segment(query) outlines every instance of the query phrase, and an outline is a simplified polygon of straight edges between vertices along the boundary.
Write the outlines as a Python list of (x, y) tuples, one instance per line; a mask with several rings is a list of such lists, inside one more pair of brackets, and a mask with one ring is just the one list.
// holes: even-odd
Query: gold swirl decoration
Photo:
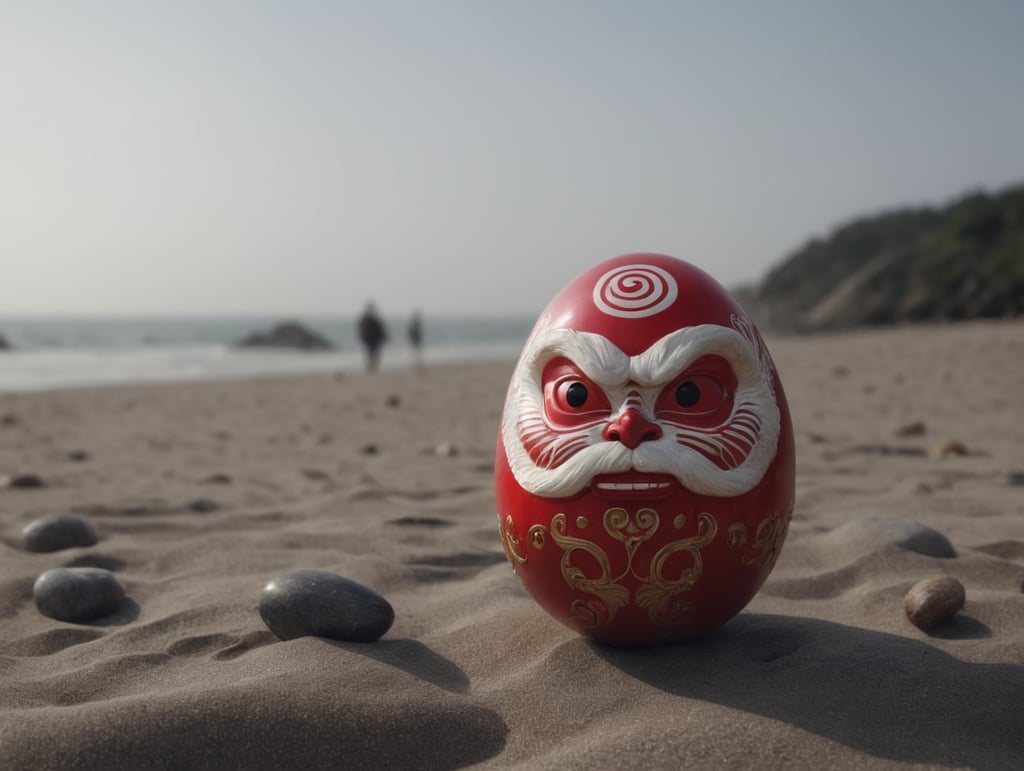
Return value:
[[(562, 551), (561, 572), (567, 584), (575, 590), (594, 596), (594, 600), (575, 599), (570, 608), (570, 616), (584, 632), (597, 631), (613, 622), (619, 610), (630, 602), (632, 592), (620, 582), (629, 575), (641, 582), (636, 590), (636, 603), (647, 611), (652, 622), (660, 626), (679, 624), (690, 606), (679, 597), (691, 589), (701, 576), (703, 568), (700, 550), (714, 539), (718, 530), (717, 522), (710, 513), (699, 514), (697, 535), (667, 543), (651, 558), (646, 576), (641, 574), (634, 563), (637, 550), (658, 531), (660, 515), (654, 509), (642, 508), (632, 515), (625, 509), (616, 507), (607, 510), (602, 518), (605, 531), (623, 546), (626, 562), (624, 571), (612, 576), (611, 563), (605, 550), (592, 541), (568, 535), (566, 514), (556, 514), (551, 521), (550, 537)], [(669, 575), (667, 568), (670, 559), (677, 554), (687, 554), (691, 561), (675, 575)], [(506, 550), (517, 556), (520, 540), (509, 536), (511, 522), (506, 522)], [(588, 559), (597, 569), (597, 577), (588, 577), (578, 562)], [(682, 529), (686, 519), (680, 515), (674, 519), (675, 528)], [(542, 526), (534, 525), (531, 533)], [(527, 560), (523, 555), (520, 564)]]
[[(566, 514), (560, 513), (554, 516), (551, 522), (551, 537), (562, 550), (561, 567), (563, 576), (569, 585), (576, 590), (596, 596), (604, 605), (604, 614), (599, 613), (600, 609), (593, 607), (593, 603), (588, 603), (587, 607), (595, 617), (604, 616), (604, 622), (596, 621), (598, 626), (611, 622), (621, 607), (629, 602), (629, 590), (617, 583), (623, 576), (612, 578), (609, 560), (604, 550), (593, 542), (567, 535)], [(576, 552), (582, 552), (590, 556), (599, 569), (600, 575), (595, 578), (587, 578), (583, 570), (572, 562)], [(572, 606), (573, 616), (580, 617), (583, 609), (579, 601)]]
[(755, 531), (754, 542), (748, 546), (747, 527), (742, 523), (738, 522), (731, 525), (727, 533), (727, 545), (732, 549), (740, 549), (740, 560), (746, 565), (761, 567), (774, 565), (786, 536), (789, 522), (789, 516), (784, 518), (778, 515), (771, 515), (760, 522)]
[(513, 572), (518, 572), (517, 566), (526, 563), (528, 558), (523, 544), (523, 540), (518, 534), (511, 515), (507, 515), (505, 519), (502, 523), (501, 532), (503, 545), (505, 553), (513, 569)]
[[(691, 589), (702, 574), (703, 566), (700, 550), (714, 539), (718, 529), (716, 520), (709, 513), (700, 513), (698, 520), (698, 535), (672, 542), (661, 548), (651, 560), (650, 574), (646, 581), (637, 589), (637, 603), (648, 610), (651, 620), (658, 625), (674, 625), (682, 620), (680, 616), (686, 611), (686, 607), (675, 602), (676, 596)], [(681, 570), (675, 578), (668, 577), (665, 571), (668, 560), (673, 556), (683, 552), (687, 553), (692, 560), (692, 565)]]

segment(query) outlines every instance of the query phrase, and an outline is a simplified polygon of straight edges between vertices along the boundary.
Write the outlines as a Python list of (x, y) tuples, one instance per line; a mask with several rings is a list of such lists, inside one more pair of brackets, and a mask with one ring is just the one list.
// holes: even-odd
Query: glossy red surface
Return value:
[[(528, 493), (513, 474), (500, 433), (497, 447), (496, 490), (499, 523), (506, 552), (527, 591), (553, 618), (594, 639), (621, 646), (648, 646), (680, 641), (706, 634), (742, 610), (763, 584), (778, 557), (793, 508), (795, 468), (791, 421), (781, 382), (771, 368), (771, 386), (779, 414), (779, 430), (774, 455), (759, 481), (744, 493), (735, 496), (696, 494), (670, 474), (632, 470), (597, 474), (577, 493), (560, 499)], [(628, 255), (596, 265), (558, 293), (541, 316), (536, 332), (560, 328), (600, 334), (634, 357), (677, 329), (709, 324), (732, 328), (743, 311), (712, 278), (690, 265), (664, 255)], [(625, 405), (617, 412), (602, 392), (581, 403), (582, 392), (567, 392), (574, 376), (596, 389), (564, 356), (547, 365), (544, 375), (544, 410), (558, 431), (562, 423), (602, 421), (597, 441), (620, 442), (631, 449), (661, 438), (661, 426), (710, 424), (728, 418), (737, 378), (723, 361), (702, 359), (688, 369), (699, 390), (671, 398), (686, 377), (675, 375), (656, 398), (647, 416)], [(649, 316), (620, 318), (602, 311), (593, 288), (603, 275), (627, 265), (653, 266), (671, 275), (678, 294)], [(588, 412), (584, 419), (572, 416), (573, 408)]]

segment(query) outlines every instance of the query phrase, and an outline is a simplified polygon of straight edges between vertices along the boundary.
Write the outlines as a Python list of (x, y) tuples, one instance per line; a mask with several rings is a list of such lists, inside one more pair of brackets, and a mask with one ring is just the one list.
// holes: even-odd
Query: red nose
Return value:
[(602, 434), (604, 439), (610, 441), (619, 441), (630, 449), (634, 449), (642, 442), (662, 438), (661, 428), (647, 419), (640, 411), (630, 408), (625, 411), (615, 420), (606, 426)]

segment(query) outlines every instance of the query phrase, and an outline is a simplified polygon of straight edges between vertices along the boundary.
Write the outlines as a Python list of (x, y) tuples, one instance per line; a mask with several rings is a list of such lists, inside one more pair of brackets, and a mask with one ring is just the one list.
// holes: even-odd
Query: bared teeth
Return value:
[(635, 491), (657, 489), (661, 489), (669, 487), (669, 482), (654, 482), (650, 483), (644, 482), (627, 482), (625, 483), (598, 483), (597, 488), (604, 490), (629, 491)]

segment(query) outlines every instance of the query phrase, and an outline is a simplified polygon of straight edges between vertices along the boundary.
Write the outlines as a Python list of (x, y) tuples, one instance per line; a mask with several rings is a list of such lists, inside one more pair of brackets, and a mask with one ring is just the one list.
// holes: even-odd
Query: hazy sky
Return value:
[(0, 0), (0, 313), (353, 313), (371, 296), (385, 313), (536, 313), (563, 284), (600, 259), (632, 250), (662, 251), (692, 261), (728, 285), (754, 280), (805, 240), (857, 215), (897, 205), (940, 203), (978, 186), (993, 189), (1024, 179), (1024, 2), (886, 0), (720, 3), (576, 0), (455, 0), (67, 2)]

